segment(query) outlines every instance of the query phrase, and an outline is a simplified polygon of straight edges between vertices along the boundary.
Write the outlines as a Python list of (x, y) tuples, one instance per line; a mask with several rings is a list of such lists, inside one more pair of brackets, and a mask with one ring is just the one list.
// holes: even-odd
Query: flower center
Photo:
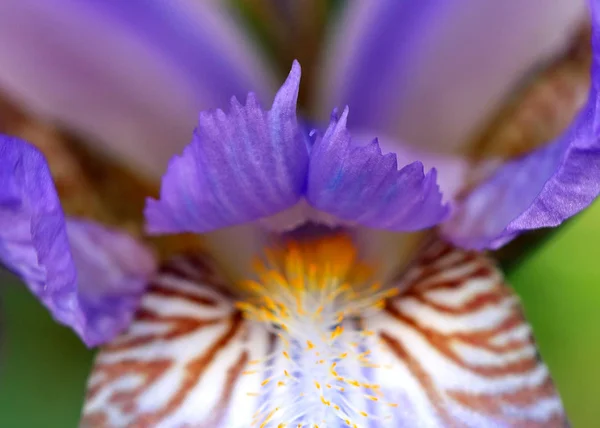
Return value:
[[(342, 233), (328, 236), (298, 241), (288, 241), (277, 248), (265, 250), (265, 257), (254, 264), (258, 280), (247, 280), (242, 284), (251, 297), (237, 304), (247, 318), (262, 323), (279, 338), (272, 353), (264, 360), (251, 362), (252, 368), (262, 365), (266, 374), (259, 391), (249, 393), (259, 397), (259, 408), (253, 421), (255, 427), (327, 427), (343, 425), (354, 427), (362, 426), (370, 419), (385, 419), (385, 410), (369, 411), (374, 406), (389, 408), (397, 405), (386, 401), (379, 385), (370, 382), (372, 370), (381, 368), (373, 359), (372, 348), (378, 345), (374, 333), (361, 328), (359, 316), (364, 317), (382, 308), (386, 298), (396, 294), (396, 290), (382, 290), (380, 283), (369, 283), (372, 269), (359, 261), (356, 250), (350, 238)], [(248, 375), (258, 370), (247, 370)]]

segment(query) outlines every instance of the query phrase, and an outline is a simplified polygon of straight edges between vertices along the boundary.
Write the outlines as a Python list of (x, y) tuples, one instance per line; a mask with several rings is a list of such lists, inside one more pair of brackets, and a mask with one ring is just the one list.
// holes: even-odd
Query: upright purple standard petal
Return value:
[(443, 226), (443, 231), (448, 238), (461, 246), (475, 248), (497, 248), (525, 230), (555, 226), (589, 205), (600, 192), (600, 125), (598, 108), (600, 84), (600, 7), (597, 2), (592, 2), (594, 56), (592, 70), (592, 86), (587, 103), (570, 128), (554, 142), (526, 156), (506, 164), (494, 175), (471, 193), (448, 223)]
[(224, 227), (243, 223), (274, 214), (295, 204), (303, 194), (308, 163), (307, 141), (296, 119), (296, 106), (301, 72), (299, 63), (294, 62), (289, 76), (277, 94), (270, 111), (263, 111), (252, 92), (247, 96), (246, 105), (241, 105), (236, 98), (232, 99), (230, 112), (226, 114), (221, 110), (202, 112), (191, 144), (186, 147), (182, 155), (172, 159), (162, 182), (160, 201), (148, 199), (145, 213), (150, 233), (207, 232)]
[(221, 2), (188, 0), (3, 0), (0, 4), (0, 88), (32, 111), (83, 135), (142, 171), (158, 178), (173, 154), (179, 152), (189, 142), (189, 131), (194, 125), (198, 111), (226, 103), (232, 95), (241, 96), (252, 90), (265, 99), (270, 98), (277, 87), (268, 68)]
[(65, 221), (63, 213), (45, 160), (38, 150), (18, 139), (0, 136), (0, 250), (0, 262), (22, 278), (29, 288), (50, 311), (57, 321), (70, 327), (90, 346), (102, 343), (112, 338), (129, 323), (144, 287), (146, 277), (154, 271), (154, 260), (148, 251), (133, 239), (97, 225), (81, 221)]
[(348, 124), (352, 131), (374, 129), (400, 141), (414, 144), (421, 149), (459, 151), (516, 84), (538, 63), (546, 60), (562, 48), (570, 36), (570, 31), (584, 15), (585, 0), (510, 0), (490, 1), (468, 0), (379, 0), (347, 2), (347, 10), (340, 20), (338, 30), (331, 32), (332, 40), (323, 55), (324, 62), (316, 106), (322, 109), (332, 105), (350, 105), (354, 112)]
[(445, 219), (448, 213), (448, 207), (442, 204), (442, 195), (436, 183), (437, 174), (435, 168), (424, 174), (423, 164), (417, 161), (405, 166), (398, 170), (397, 159), (393, 152), (383, 155), (377, 139), (363, 147), (354, 144), (346, 127), (348, 108), (346, 108), (338, 120), (336, 111), (332, 116), (332, 120), (323, 137), (317, 139), (311, 153), (307, 192), (307, 201), (316, 208), (348, 221), (353, 221), (368, 227), (398, 231), (413, 231), (432, 226)]

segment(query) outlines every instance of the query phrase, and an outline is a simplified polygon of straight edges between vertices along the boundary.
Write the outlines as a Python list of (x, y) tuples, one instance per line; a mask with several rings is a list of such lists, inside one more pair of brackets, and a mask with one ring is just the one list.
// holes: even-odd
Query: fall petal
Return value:
[(272, 339), (265, 329), (255, 327), (243, 319), (240, 312), (235, 309), (229, 287), (215, 271), (211, 261), (201, 255), (178, 256), (165, 265), (150, 283), (133, 323), (128, 330), (100, 352), (90, 377), (81, 427), (111, 426), (198, 426), (216, 428), (231, 428), (248, 426), (257, 405), (255, 398), (246, 394), (260, 387), (261, 378), (257, 375), (244, 375), (248, 362), (267, 355)]
[(564, 411), (545, 365), (541, 362), (531, 335), (531, 329), (523, 317), (518, 298), (504, 283), (501, 273), (484, 255), (455, 249), (448, 245), (438, 242), (427, 250), (417, 263), (407, 273), (400, 286), (404, 292), (388, 301), (383, 311), (363, 319), (363, 328), (374, 333), (381, 344), (372, 349), (372, 360), (382, 367), (370, 370), (372, 382), (379, 385), (380, 399), (396, 404), (391, 413), (390, 426), (412, 426), (412, 421), (419, 420), (419, 426), (432, 427), (462, 426), (475, 427), (485, 426), (504, 427), (522, 426), (533, 427), (567, 427)]
[(101, 343), (113, 337), (128, 324), (145, 285), (145, 278), (154, 270), (154, 261), (150, 252), (132, 238), (89, 222), (65, 219), (45, 160), (39, 151), (23, 141), (8, 137), (0, 137), (0, 160), (3, 167), (0, 173), (0, 183), (3, 193), (0, 197), (0, 221), (3, 225), (0, 234), (0, 261), (9, 269), (19, 276), (36, 296), (50, 311), (57, 321), (70, 327), (90, 346)]
[[(288, 422), (295, 424), (314, 419), (317, 411), (329, 422), (339, 420), (340, 426), (348, 426), (342, 415), (352, 413), (351, 423), (369, 423), (372, 427), (399, 426), (445, 427), (450, 426), (499, 426), (566, 427), (564, 411), (544, 365), (540, 362), (527, 323), (523, 320), (517, 299), (503, 283), (501, 275), (483, 255), (464, 252), (439, 243), (429, 249), (398, 285), (404, 292), (388, 301), (383, 310), (354, 320), (346, 318), (331, 350), (338, 366), (326, 364), (321, 370), (319, 358), (333, 357), (315, 352), (319, 336), (309, 330), (289, 334), (315, 335), (315, 344), (308, 341), (296, 354), (285, 353), (291, 347), (264, 323), (246, 320), (234, 305), (229, 285), (216, 273), (213, 261), (200, 254), (181, 255), (168, 262), (151, 281), (131, 328), (102, 350), (98, 356), (89, 381), (81, 426), (187, 426), (240, 428), (256, 422), (270, 428)], [(320, 370), (331, 378), (331, 384), (313, 382)], [(346, 339), (346, 335), (358, 341), (357, 346)], [(310, 366), (315, 372), (304, 371)]]

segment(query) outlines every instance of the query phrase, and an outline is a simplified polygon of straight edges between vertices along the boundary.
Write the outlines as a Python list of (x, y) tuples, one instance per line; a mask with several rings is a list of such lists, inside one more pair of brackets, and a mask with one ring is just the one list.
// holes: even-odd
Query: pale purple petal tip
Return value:
[(505, 165), (494, 175), (473, 192), (456, 211), (454, 216), (441, 228), (447, 238), (461, 246), (479, 249), (500, 247), (525, 230), (556, 226), (588, 206), (600, 192), (600, 125), (598, 108), (600, 81), (600, 11), (596, 3), (592, 2), (594, 59), (592, 69), (592, 86), (587, 103), (569, 129), (552, 143), (526, 156)]
[(250, 90), (255, 91), (260, 99), (270, 99), (276, 87), (272, 74), (252, 41), (223, 1), (169, 0), (1, 0), (0, 5), (0, 85), (2, 94), (16, 101), (25, 108), (81, 135), (98, 150), (104, 150), (154, 179), (163, 173), (171, 156), (181, 151), (189, 141), (189, 133), (197, 119), (197, 112), (215, 106), (225, 105), (232, 95), (243, 96)]
[(307, 193), (307, 199), (314, 207), (345, 220), (356, 222), (368, 227), (398, 231), (413, 231), (433, 226), (444, 220), (447, 216), (449, 209), (442, 202), (442, 195), (436, 182), (437, 174), (434, 168), (424, 175), (423, 166), (420, 162), (414, 162), (405, 166), (398, 170), (397, 159), (394, 153), (383, 154), (376, 139), (365, 146), (358, 146), (353, 143), (349, 132), (346, 127), (348, 108), (346, 108), (338, 120), (335, 111), (328, 128), (322, 138), (317, 138), (311, 153)]
[(38, 150), (26, 143), (15, 138), (0, 136), (0, 230), (0, 262), (22, 278), (28, 287), (49, 310), (57, 321), (72, 328), (88, 346), (92, 346), (108, 341), (128, 325), (145, 285), (145, 279), (154, 269), (154, 260), (148, 251), (140, 244), (128, 237), (87, 222), (65, 220), (45, 159)]
[(241, 105), (236, 98), (232, 99), (229, 114), (219, 110), (201, 113), (198, 126), (191, 142), (185, 149), (182, 155), (173, 158), (163, 178), (159, 200), (148, 199), (145, 212), (148, 232), (153, 234), (187, 232), (203, 233), (269, 216), (292, 206), (298, 201), (304, 192), (308, 160), (307, 141), (295, 115), (301, 71), (298, 62), (294, 61), (290, 74), (276, 95), (271, 110), (267, 112), (262, 109), (253, 94), (249, 94), (245, 105)]

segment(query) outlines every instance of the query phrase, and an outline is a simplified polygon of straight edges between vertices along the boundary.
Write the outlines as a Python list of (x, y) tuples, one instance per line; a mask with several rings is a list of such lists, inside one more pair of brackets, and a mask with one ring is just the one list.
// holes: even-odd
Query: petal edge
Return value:
[(187, 232), (203, 233), (251, 221), (274, 214), (292, 206), (299, 200), (304, 191), (308, 161), (308, 153), (305, 138), (296, 118), (296, 108), (301, 72), (299, 63), (295, 61), (288, 77), (275, 97), (271, 110), (265, 113), (252, 93), (248, 94), (246, 105), (241, 105), (234, 97), (229, 114), (219, 110), (211, 112), (202, 112), (192, 142), (187, 146), (182, 155), (173, 158), (163, 179), (159, 200), (148, 199), (145, 212), (148, 231), (153, 234)]
[(32, 146), (16, 138), (0, 136), (0, 161), (3, 167), (0, 173), (0, 183), (8, 190), (7, 197), (0, 197), (0, 221), (3, 226), (0, 235), (0, 261), (8, 268), (21, 277), (28, 287), (49, 310), (57, 321), (72, 328), (89, 347), (110, 339), (128, 324), (143, 288), (142, 278), (154, 269), (154, 259), (143, 246), (127, 236), (84, 221), (65, 220), (46, 162), (42, 154)]
[(322, 137), (318, 137), (311, 152), (307, 192), (307, 201), (316, 208), (348, 221), (352, 221), (368, 227), (398, 231), (413, 231), (433, 226), (444, 220), (448, 213), (448, 207), (442, 203), (442, 195), (437, 184), (437, 171), (433, 168), (425, 175), (422, 163), (417, 161), (398, 169), (396, 155), (392, 153), (383, 154), (377, 138), (365, 146), (355, 145), (346, 126), (348, 111), (347, 107), (338, 119), (336, 110), (332, 115), (331, 123)]

